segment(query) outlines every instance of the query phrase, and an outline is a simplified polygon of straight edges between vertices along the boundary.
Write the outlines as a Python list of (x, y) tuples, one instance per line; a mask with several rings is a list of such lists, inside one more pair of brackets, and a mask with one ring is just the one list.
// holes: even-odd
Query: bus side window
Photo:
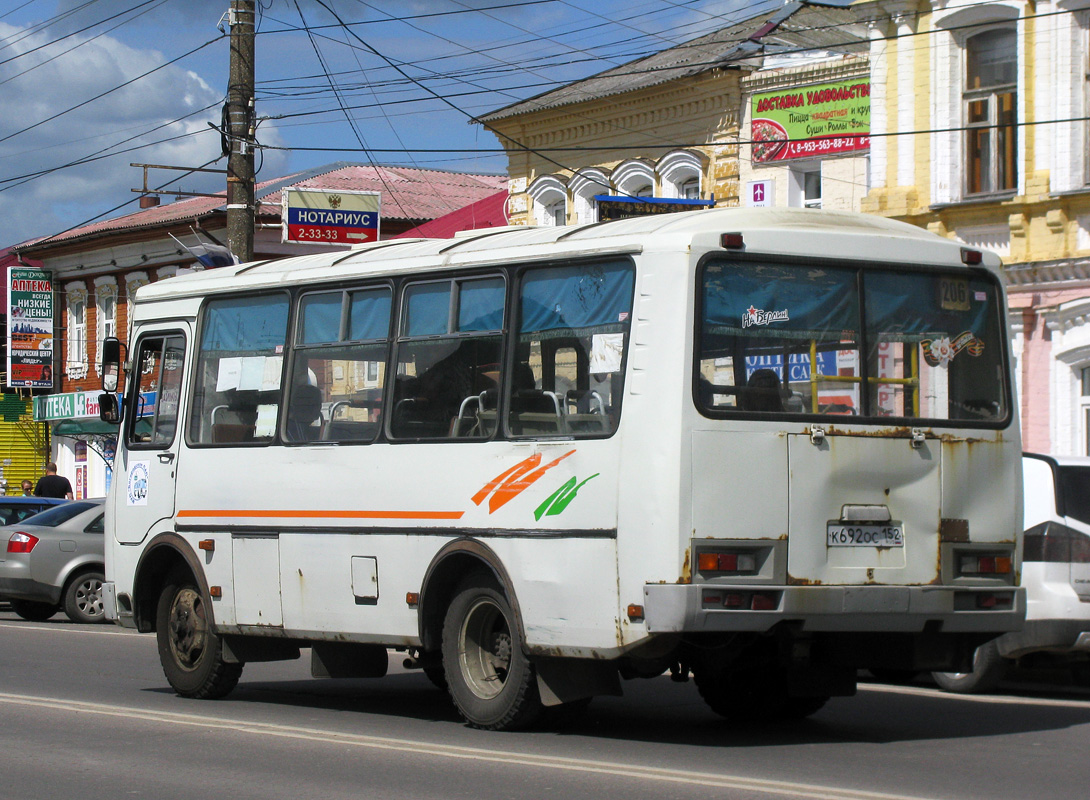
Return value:
[(496, 430), (496, 402), (501, 375), (505, 282), (500, 276), (411, 284), (405, 288), (397, 356), (397, 369), (390, 431), (394, 438), (411, 439), (428, 438), (481, 439), (490, 437)]
[(385, 384), (392, 296), (390, 288), (383, 286), (303, 295), (300, 301), (291, 384), (284, 434), (285, 442), (324, 441), (346, 443), (369, 443), (377, 438), (382, 422), (382, 397)]
[(126, 422), (126, 441), (130, 447), (167, 447), (173, 442), (177, 424), (184, 363), (185, 338), (180, 334), (146, 336), (139, 341), (136, 365), (136, 395), (132, 400), (135, 409)]
[(599, 436), (613, 433), (618, 425), (634, 286), (634, 270), (626, 261), (528, 270), (524, 275), (520, 290), (515, 372), (509, 399), (508, 429), (512, 436)]
[(203, 308), (189, 421), (188, 438), (191, 444), (218, 444), (267, 443), (274, 439), (280, 403), (284, 345), (286, 341), (289, 303), (287, 294), (278, 294), (232, 297), (211, 301)]

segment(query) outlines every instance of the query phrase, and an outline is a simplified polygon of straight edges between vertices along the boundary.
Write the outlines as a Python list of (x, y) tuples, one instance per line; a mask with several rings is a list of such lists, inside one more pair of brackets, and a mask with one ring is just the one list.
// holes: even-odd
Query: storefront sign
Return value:
[(289, 187), (283, 191), (282, 242), (337, 245), (349, 245), (377, 241), (379, 237), (380, 195), (376, 192), (342, 191), (324, 191)]
[(8, 387), (52, 388), (53, 338), (53, 293), (50, 273), (39, 269), (12, 266), (7, 271), (9, 306), (6, 310), (8, 320), (7, 357)]
[(594, 199), (597, 203), (598, 221), (604, 221), (657, 214), (696, 210), (713, 206), (714, 200), (643, 197), (636, 198), (623, 196), (595, 195)]
[(869, 150), (870, 84), (865, 81), (849, 81), (790, 88), (772, 93), (757, 94), (752, 97), (751, 132), (753, 163), (777, 162), (795, 159), (820, 157)]
[[(74, 419), (99, 418), (99, 404), (98, 399), (101, 392), (71, 392), (34, 397), (34, 418), (35, 422), (56, 421)], [(141, 393), (141, 412), (146, 415), (154, 409), (158, 392)]]

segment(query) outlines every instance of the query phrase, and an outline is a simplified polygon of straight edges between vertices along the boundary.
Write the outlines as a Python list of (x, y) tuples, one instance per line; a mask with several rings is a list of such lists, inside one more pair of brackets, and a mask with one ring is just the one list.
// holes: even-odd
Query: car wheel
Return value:
[(941, 689), (952, 693), (982, 693), (994, 690), (1005, 675), (1007, 662), (999, 653), (997, 642), (992, 640), (977, 648), (974, 654), (972, 670), (964, 673), (933, 672), (932, 677)]
[(170, 686), (181, 696), (202, 699), (215, 699), (225, 696), (237, 685), (243, 667), (242, 663), (230, 663), (224, 660), (221, 637), (213, 630), (206, 600), (192, 576), (185, 570), (175, 570), (168, 578), (159, 598), (156, 620), (156, 635), (161, 664)]
[(18, 600), (14, 599), (10, 601), (14, 612), (24, 620), (37, 622), (46, 621), (56, 614), (59, 609), (59, 606), (45, 602)]
[(535, 721), (542, 710), (533, 666), (525, 654), (515, 614), (502, 590), (491, 575), (479, 573), (466, 579), (459, 588), (447, 612), (443, 628), (442, 655), (444, 671), (450, 694), (457, 708), (471, 726), (488, 730), (514, 730), (527, 727)]
[(102, 586), (105, 574), (96, 570), (81, 573), (72, 578), (66, 587), (63, 603), (65, 613), (72, 622), (85, 624), (106, 622), (102, 597)]

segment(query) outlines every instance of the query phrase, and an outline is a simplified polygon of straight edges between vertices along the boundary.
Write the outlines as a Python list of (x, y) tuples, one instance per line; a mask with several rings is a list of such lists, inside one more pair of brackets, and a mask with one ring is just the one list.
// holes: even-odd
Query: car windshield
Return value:
[(1059, 466), (1058, 471), (1058, 491), (1060, 503), (1064, 514), (1086, 524), (1090, 524), (1090, 467)]
[(90, 502), (74, 501), (52, 507), (35, 515), (25, 518), (22, 522), (28, 525), (35, 525), (45, 527), (56, 527), (70, 520), (81, 513), (95, 507), (100, 504)]

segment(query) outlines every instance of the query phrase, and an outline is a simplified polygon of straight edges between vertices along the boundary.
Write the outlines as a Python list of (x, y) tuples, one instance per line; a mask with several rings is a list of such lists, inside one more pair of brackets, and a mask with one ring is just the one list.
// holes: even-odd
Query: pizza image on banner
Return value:
[(751, 123), (752, 163), (765, 163), (859, 152), (869, 150), (870, 84), (866, 81), (846, 81), (785, 89), (777, 92), (757, 94), (752, 96)]

